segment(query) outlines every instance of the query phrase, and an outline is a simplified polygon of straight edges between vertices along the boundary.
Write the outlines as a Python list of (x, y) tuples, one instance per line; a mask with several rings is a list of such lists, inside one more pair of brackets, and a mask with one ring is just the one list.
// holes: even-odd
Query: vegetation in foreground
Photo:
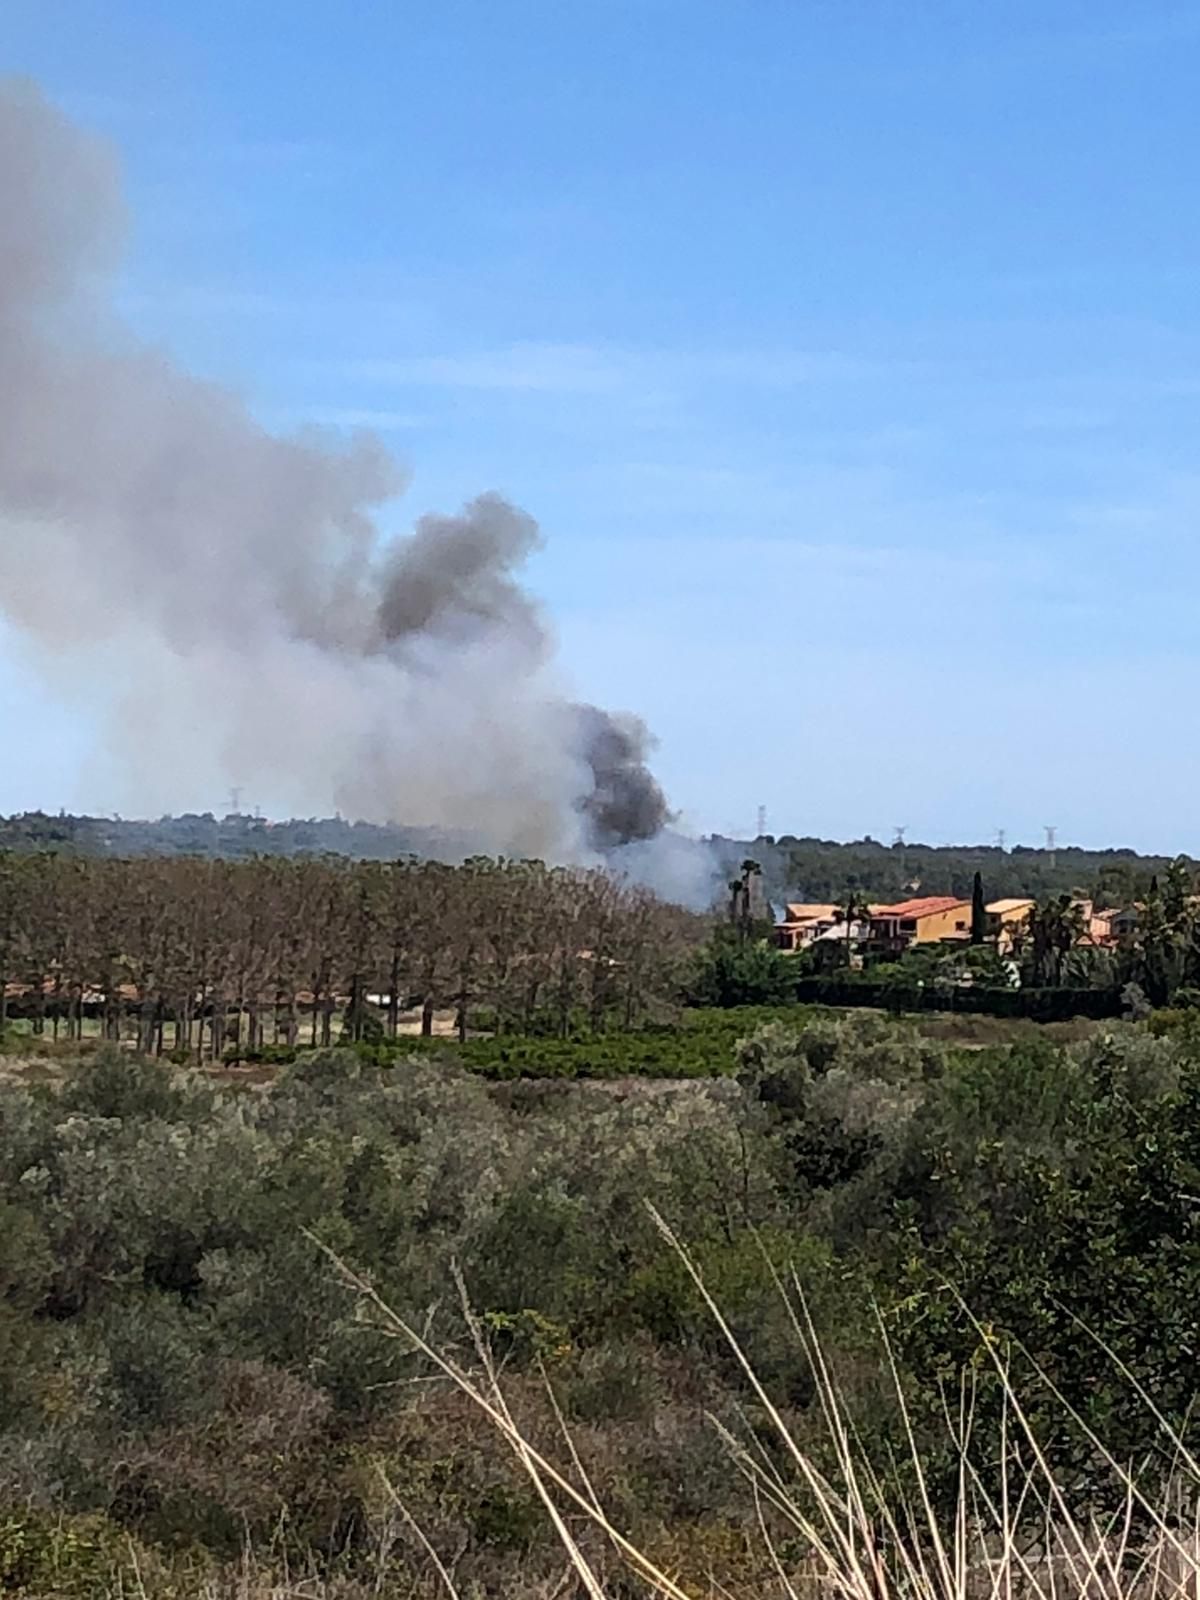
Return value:
[[(308, 1052), (266, 1089), (238, 1091), (103, 1047), (55, 1086), (7, 1086), (0, 1113), (0, 1591), (72, 1595), (137, 1591), (128, 1564), (148, 1595), (217, 1593), (246, 1559), (344, 1595), (436, 1593), (439, 1579), (415, 1522), (465, 1595), (550, 1592), (563, 1579), (564, 1553), (537, 1489), (491, 1420), (379, 1308), (478, 1377), (479, 1354), (450, 1272), (455, 1261), (518, 1431), (544, 1455), (562, 1458), (561, 1413), (599, 1502), (648, 1559), (688, 1592), (779, 1592), (759, 1514), (786, 1569), (811, 1560), (811, 1528), (770, 1507), (731, 1463), (722, 1434), (775, 1426), (766, 1395), (797, 1448), (835, 1483), (843, 1470), (822, 1404), (822, 1376), (778, 1290), (794, 1268), (847, 1414), (886, 1494), (927, 1496), (945, 1528), (963, 1493), (961, 1452), (947, 1423), (969, 1381), (977, 1504), (998, 1506), (1005, 1472), (1029, 1470), (1003, 1374), (1010, 1359), (1029, 1380), (1020, 1397), (1066, 1518), (1125, 1516), (1128, 1488), (1094, 1438), (1121, 1464), (1134, 1462), (1151, 1505), (1193, 1448), (1200, 1166), (1200, 1041), (1186, 1022), (1164, 1034), (1122, 1023), (1070, 1044), (1037, 1038), (967, 1050), (881, 1017), (793, 1015), (749, 1030), (726, 1078), (673, 1084), (489, 1083), (446, 1062), (396, 1057), (383, 1066), (352, 1050)], [(570, 1527), (608, 1593), (630, 1593), (622, 1559), (576, 1506)], [(672, 1222), (762, 1388), (755, 1387), (681, 1257), (665, 1243), (643, 1200)], [(778, 1430), (757, 1460), (787, 1478), (806, 1518), (818, 1511)], [(1139, 1501), (1127, 1537), (1140, 1551), (1162, 1533)], [(379, 1301), (354, 1287), (326, 1251), (371, 1282)], [(1157, 1426), (1124, 1363), (1178, 1437)], [(895, 1359), (903, 1410), (881, 1349), (881, 1327)]]

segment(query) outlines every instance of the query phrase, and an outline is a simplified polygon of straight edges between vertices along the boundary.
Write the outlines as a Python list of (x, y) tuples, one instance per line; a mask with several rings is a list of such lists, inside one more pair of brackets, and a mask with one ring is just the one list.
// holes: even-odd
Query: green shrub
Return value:
[(57, 1600), (96, 1600), (97, 1596), (118, 1592), (122, 1582), (132, 1585), (135, 1581), (129, 1543), (121, 1529), (100, 1516), (60, 1517), (27, 1509), (0, 1514), (0, 1593), (29, 1597), (34, 1600), (52, 1596)]
[[(461, 1560), (462, 1592), (515, 1591), (522, 1565), (547, 1587), (558, 1579), (551, 1542), (500, 1450), (490, 1455), (468, 1406), (344, 1279), (314, 1238), (366, 1276), (407, 1321), (474, 1362), (449, 1270), (457, 1262), (520, 1415), (557, 1452), (541, 1361), (607, 1495), (672, 1546), (690, 1526), (757, 1526), (702, 1420), (706, 1411), (734, 1426), (757, 1404), (692, 1281), (653, 1226), (647, 1199), (674, 1225), (806, 1448), (819, 1432), (810, 1371), (778, 1289), (795, 1272), (849, 1395), (855, 1428), (891, 1449), (903, 1431), (884, 1401), (873, 1302), (901, 1364), (913, 1429), (938, 1495), (951, 1493), (960, 1461), (945, 1449), (945, 1405), (965, 1371), (976, 1375), (978, 1437), (998, 1460), (1002, 1416), (959, 1291), (998, 1340), (1018, 1340), (1127, 1459), (1148, 1454), (1143, 1422), (1120, 1377), (1073, 1318), (1101, 1331), (1191, 1443), (1199, 1272), (1196, 1195), (1200, 1182), (1200, 1036), (1188, 1025), (1104, 1024), (1068, 1047), (1029, 1023), (1010, 1045), (960, 1050), (883, 1015), (801, 1006), (690, 1010), (631, 1035), (382, 1042), (299, 1053), (261, 1093), (214, 1089), (205, 1079), (108, 1051), (55, 1087), (8, 1086), (0, 1114), (0, 1499), (11, 1525), (0, 1571), (15, 1594), (106, 1592), (103, 1574), (55, 1590), (43, 1573), (71, 1566), (48, 1532), (88, 1512), (159, 1546), (225, 1556), (247, 1544), (352, 1589), (378, 1581), (389, 1508), (371, 1463), (382, 1459)], [(1066, 1486), (1100, 1502), (1099, 1470), (1078, 1439), (1053, 1434)]]
[(724, 1007), (784, 1003), (793, 998), (797, 967), (794, 959), (781, 952), (765, 939), (746, 938), (733, 928), (722, 926), (716, 929), (707, 944), (694, 955), (683, 984), (683, 996), (690, 1005)]

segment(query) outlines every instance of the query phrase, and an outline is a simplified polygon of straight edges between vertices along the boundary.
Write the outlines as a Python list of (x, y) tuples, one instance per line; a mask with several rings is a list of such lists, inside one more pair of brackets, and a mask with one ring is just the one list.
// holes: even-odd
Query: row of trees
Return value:
[(1016, 952), (1026, 965), (1031, 983), (1050, 986), (1087, 984), (1118, 989), (1136, 984), (1151, 1005), (1162, 1006), (1200, 987), (1200, 901), (1193, 864), (1181, 856), (1167, 865), (1163, 873), (1152, 875), (1147, 891), (1136, 902), (1134, 927), (1113, 948), (1097, 949), (1088, 944), (1085, 911), (1076, 894), (1063, 893), (1044, 898), (1035, 906), (1026, 928), (1016, 942)]
[(374, 1029), (396, 1034), (402, 1013), (419, 1005), (426, 1034), (437, 1008), (453, 1006), (462, 1038), (474, 1008), (488, 1007), (491, 1025), (502, 1031), (546, 1026), (564, 1034), (582, 1016), (590, 1026), (631, 1025), (673, 990), (678, 962), (698, 937), (698, 919), (602, 872), (478, 857), (458, 866), (412, 860), (382, 863), (335, 859), (230, 861), (195, 858), (109, 860), (52, 854), (0, 853), (0, 1029), (17, 1009), (32, 1016), (35, 1029), (81, 1034), (86, 1016), (99, 1016), (104, 1034), (117, 1037), (124, 1017), (134, 1013), (143, 1050), (181, 1049), (216, 1056), (230, 1043), (249, 1049), (269, 1042), (329, 1044), (339, 1012), (345, 1033), (358, 1040)]
[(712, 841), (727, 878), (745, 855), (753, 855), (762, 865), (766, 894), (776, 900), (837, 902), (850, 884), (872, 901), (893, 902), (915, 895), (970, 895), (975, 873), (982, 874), (991, 898), (1026, 897), (1045, 899), (1088, 884), (1099, 906), (1123, 905), (1144, 897), (1153, 874), (1165, 875), (1171, 857), (1140, 855), (1130, 850), (1088, 850), (1060, 846), (1054, 851), (1021, 846), (933, 846), (910, 841), (887, 844), (873, 839), (845, 842), (786, 836), (753, 840), (719, 839)]

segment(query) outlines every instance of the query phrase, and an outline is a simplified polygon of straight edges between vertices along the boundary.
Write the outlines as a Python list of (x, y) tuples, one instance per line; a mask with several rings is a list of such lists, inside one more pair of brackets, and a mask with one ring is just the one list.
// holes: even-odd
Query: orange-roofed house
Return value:
[(778, 948), (788, 951), (795, 951), (806, 948), (835, 925), (838, 919), (838, 909), (835, 905), (820, 903), (790, 903), (785, 906), (785, 915), (775, 928), (775, 942)]
[(1132, 935), (1138, 926), (1138, 907), (1115, 907), (1092, 912), (1089, 922), (1090, 942), (1101, 947), (1115, 946)]
[(972, 907), (970, 901), (951, 896), (935, 897), (913, 899), (889, 905), (875, 905), (870, 908), (871, 941), (888, 953), (898, 953), (912, 944), (958, 939), (970, 936)]
[(999, 955), (1009, 955), (1020, 941), (1026, 937), (1035, 902), (1032, 898), (1005, 898), (988, 903), (986, 909), (988, 938), (994, 942)]

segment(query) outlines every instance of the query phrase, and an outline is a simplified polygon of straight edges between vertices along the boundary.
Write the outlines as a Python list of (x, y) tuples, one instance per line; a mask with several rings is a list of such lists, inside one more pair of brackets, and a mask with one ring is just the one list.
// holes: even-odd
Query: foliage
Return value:
[(405, 1013), (417, 1007), (426, 1034), (438, 1008), (453, 1009), (460, 1038), (467, 1036), (473, 1011), (485, 1011), (498, 1032), (528, 1031), (534, 1018), (547, 1019), (562, 1036), (582, 1014), (591, 1029), (633, 1026), (673, 1002), (679, 965), (707, 930), (702, 920), (604, 872), (477, 857), (456, 866), (405, 859), (385, 863), (257, 857), (234, 862), (179, 856), (142, 861), (0, 851), (0, 1033), (16, 1016), (28, 1020), (35, 1034), (83, 1038), (86, 1026), (115, 1041), (132, 1024), (143, 1052), (234, 1059), (300, 1042), (330, 1046), (338, 1017), (346, 1042), (398, 1037)]
[[(756, 1509), (726, 1465), (706, 1414), (735, 1431), (762, 1411), (682, 1260), (665, 1247), (644, 1202), (675, 1223), (740, 1342), (805, 1449), (831, 1471), (816, 1373), (778, 1290), (796, 1272), (862, 1441), (902, 1475), (906, 1425), (887, 1384), (872, 1308), (877, 1307), (901, 1373), (911, 1430), (937, 1507), (953, 1505), (962, 1461), (946, 1440), (946, 1400), (972, 1374), (981, 1492), (995, 1492), (1005, 1400), (986, 1351), (1024, 1349), (1114, 1451), (1166, 1478), (1176, 1458), (1146, 1436), (1144, 1411), (1091, 1328), (1128, 1364), (1190, 1446), (1200, 1297), (1200, 1028), (1191, 1009), (1141, 1025), (1113, 1021), (1066, 1045), (1026, 1024), (1006, 1043), (961, 1048), (883, 1014), (788, 1007), (686, 1012), (675, 1027), (571, 1039), (432, 1041), (406, 1052), (387, 1043), (302, 1051), (266, 1087), (247, 1090), (108, 1047), (45, 1087), (8, 1086), (0, 1110), (0, 1438), (0, 1572), (17, 1592), (102, 1592), (133, 1539), (143, 1574), (185, 1559), (199, 1572), (264, 1548), (281, 1567), (398, 1594), (424, 1559), (380, 1488), (380, 1465), (438, 1547), (454, 1551), (463, 1592), (513, 1592), (562, 1577), (545, 1518), (485, 1423), (331, 1266), (322, 1244), (366, 1275), (398, 1313), (472, 1366), (475, 1334), (490, 1344), (523, 1429), (544, 1446), (561, 1436), (543, 1378), (579, 1439), (596, 1491), (657, 1549), (684, 1548), (691, 1529), (723, 1529), (735, 1578), (734, 1548), (757, 1535)], [(1080, 1431), (1059, 1428), (1048, 1393), (1027, 1399), (1068, 1502), (1082, 1513), (1108, 1504), (1112, 1477)], [(566, 1055), (576, 1082), (486, 1076), (487, 1054), (519, 1046)], [(587, 1072), (632, 1065), (610, 1050), (661, 1049), (661, 1080), (587, 1082)], [(472, 1331), (458, 1307), (449, 1265), (459, 1263), (475, 1317)]]
[(739, 928), (717, 927), (706, 945), (695, 954), (684, 982), (684, 997), (693, 1006), (729, 1007), (782, 1004), (794, 996), (795, 963), (764, 939), (747, 939)]
[(873, 968), (861, 973), (841, 973), (832, 977), (800, 977), (795, 986), (797, 1000), (804, 1005), (843, 1007), (868, 1007), (897, 1011), (950, 1011), (1051, 1022), (1080, 1017), (1099, 1019), (1120, 1016), (1125, 1008), (1120, 993), (1090, 987), (1004, 988), (979, 985), (937, 984), (912, 976), (912, 969), (899, 965), (891, 968)]
[[(893, 903), (913, 895), (951, 895), (970, 900), (975, 872), (980, 873), (991, 897), (1029, 897), (1041, 899), (1082, 889), (1094, 895), (1099, 906), (1126, 905), (1145, 895), (1154, 874), (1165, 875), (1171, 863), (1168, 857), (1142, 855), (1127, 849), (1088, 850), (1059, 846), (1053, 852), (1020, 844), (1006, 851), (994, 845), (934, 846), (908, 840), (889, 845), (871, 838), (845, 842), (787, 835), (753, 841), (717, 838), (712, 842), (725, 877), (746, 857), (751, 855), (761, 864), (767, 896), (781, 903), (786, 899), (822, 903), (837, 903), (851, 884), (879, 902)], [(1188, 862), (1193, 872), (1200, 869), (1200, 863)]]

